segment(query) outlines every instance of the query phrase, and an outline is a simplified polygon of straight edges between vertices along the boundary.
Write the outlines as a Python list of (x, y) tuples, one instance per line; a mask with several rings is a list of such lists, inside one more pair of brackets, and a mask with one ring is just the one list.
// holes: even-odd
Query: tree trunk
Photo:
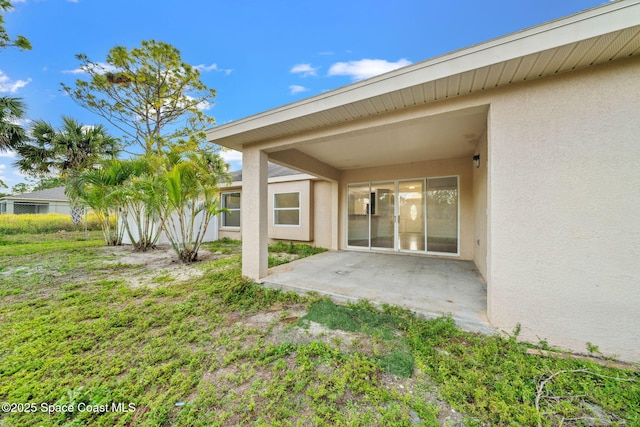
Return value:
[(73, 223), (76, 227), (81, 225), (83, 222), (85, 210), (84, 206), (78, 205), (76, 201), (70, 201), (70, 212), (71, 218)]

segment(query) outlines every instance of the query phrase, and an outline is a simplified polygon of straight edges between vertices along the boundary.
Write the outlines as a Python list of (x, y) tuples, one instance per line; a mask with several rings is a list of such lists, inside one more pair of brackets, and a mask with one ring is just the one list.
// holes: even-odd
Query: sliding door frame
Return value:
[[(461, 209), (460, 202), (460, 175), (443, 175), (409, 179), (383, 180), (379, 181), (357, 182), (346, 184), (346, 191), (345, 216), (346, 220), (345, 231), (345, 245), (348, 250), (361, 250), (393, 252), (412, 254), (419, 254), (454, 257), (459, 257), (461, 247), (460, 236), (461, 220), (460, 213)], [(429, 224), (427, 200), (428, 180), (442, 178), (453, 178), (456, 177), (456, 204), (457, 212), (456, 225), (457, 229), (456, 236), (456, 252), (441, 252), (428, 250), (428, 240)], [(400, 206), (399, 187), (401, 182), (410, 182), (412, 181), (422, 181), (423, 246), (425, 250), (420, 250), (400, 249), (400, 229), (399, 224)], [(393, 183), (394, 190), (393, 236), (393, 248), (378, 247), (372, 246), (371, 229), (372, 224), (371, 219), (372, 213), (369, 211), (372, 207), (371, 195), (375, 193), (370, 190), (377, 184), (386, 184)], [(353, 245), (349, 245), (350, 219), (349, 213), (351, 207), (350, 189), (353, 187), (364, 187), (367, 186), (369, 197), (366, 202), (367, 206), (363, 208), (363, 212), (356, 215), (366, 215), (367, 219), (367, 239), (368, 244), (359, 246)]]

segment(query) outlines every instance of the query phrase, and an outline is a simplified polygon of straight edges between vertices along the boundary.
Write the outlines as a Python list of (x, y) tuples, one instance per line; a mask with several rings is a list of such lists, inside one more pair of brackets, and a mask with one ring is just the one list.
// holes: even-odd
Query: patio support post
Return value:
[(329, 249), (335, 250), (339, 249), (339, 207), (340, 206), (339, 199), (339, 189), (338, 182), (331, 182), (331, 198), (332, 202), (331, 213), (332, 232), (331, 239), (331, 246)]
[(256, 148), (247, 147), (243, 152), (243, 183), (241, 207), (242, 253), (242, 274), (250, 279), (258, 280), (267, 276), (268, 260), (268, 215), (267, 190), (268, 177), (267, 173), (268, 157), (266, 153)]

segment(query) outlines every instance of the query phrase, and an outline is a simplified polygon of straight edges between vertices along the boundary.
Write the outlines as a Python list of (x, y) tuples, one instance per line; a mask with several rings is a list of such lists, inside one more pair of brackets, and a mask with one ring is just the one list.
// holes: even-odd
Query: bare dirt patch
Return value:
[(125, 274), (120, 278), (133, 287), (155, 287), (161, 284), (171, 282), (182, 282), (201, 277), (204, 273), (201, 267), (203, 263), (213, 261), (225, 256), (202, 249), (198, 252), (198, 260), (190, 264), (185, 264), (179, 261), (177, 256), (170, 246), (161, 246), (146, 252), (134, 252), (131, 246), (102, 247), (103, 254), (111, 258), (103, 262), (108, 265), (125, 265), (137, 267), (134, 274)]

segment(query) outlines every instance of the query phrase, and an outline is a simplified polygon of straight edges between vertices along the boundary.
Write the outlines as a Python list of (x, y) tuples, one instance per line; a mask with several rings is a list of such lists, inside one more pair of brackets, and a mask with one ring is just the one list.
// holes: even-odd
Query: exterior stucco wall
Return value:
[(337, 244), (337, 230), (338, 226), (337, 213), (337, 183), (325, 181), (315, 181), (313, 184), (313, 195), (314, 201), (313, 208), (314, 230), (314, 245), (329, 249), (338, 249)]
[(58, 202), (50, 202), (49, 204), (48, 213), (56, 213), (61, 214), (70, 215), (71, 211), (70, 205), (68, 203)]
[[(334, 200), (338, 198), (334, 194), (336, 184), (326, 181), (300, 180), (293, 180), (289, 181), (268, 183), (268, 240), (276, 240), (299, 241), (318, 246), (331, 249), (336, 249), (337, 218)], [(290, 192), (300, 192), (301, 209), (300, 214), (301, 222), (300, 226), (276, 226), (273, 222), (273, 198), (275, 193), (287, 193)], [(218, 237), (242, 240), (242, 231), (240, 227), (224, 227), (220, 216), (218, 216)], [(241, 187), (235, 186), (222, 189), (220, 193), (235, 192), (241, 192), (241, 210), (243, 193)]]
[[(313, 241), (313, 220), (312, 216), (313, 208), (313, 198), (312, 187), (313, 185), (311, 180), (306, 180), (302, 181), (294, 181), (268, 184), (268, 235), (270, 239), (299, 241), (308, 242)], [(299, 225), (276, 225), (274, 221), (274, 195), (283, 193), (298, 193), (300, 206), (299, 215)]]
[(473, 243), (474, 247), (473, 256), (473, 260), (479, 271), (486, 280), (487, 276), (487, 250), (488, 246), (487, 237), (487, 180), (488, 162), (487, 135), (486, 131), (479, 139), (475, 154), (480, 156), (479, 163), (479, 167), (473, 167)]
[(640, 58), (634, 58), (518, 85), (498, 93), (492, 98), (489, 125), (490, 205), (490, 278), (488, 315), (493, 325), (510, 332), (520, 323), (522, 329), (521, 338), (536, 342), (544, 338), (551, 344), (585, 352), (587, 341), (597, 345), (603, 353), (629, 360), (640, 361), (640, 274), (638, 268), (640, 233), (640, 145), (637, 140), (640, 134), (638, 77), (640, 73)]
[(460, 259), (469, 260), (473, 259), (473, 174), (472, 169), (473, 165), (472, 158), (462, 158), (417, 162), (407, 164), (343, 171), (339, 187), (339, 215), (341, 220), (339, 230), (339, 249), (346, 249), (346, 221), (347, 210), (346, 205), (348, 184), (372, 181), (397, 180), (459, 175), (460, 231)]

